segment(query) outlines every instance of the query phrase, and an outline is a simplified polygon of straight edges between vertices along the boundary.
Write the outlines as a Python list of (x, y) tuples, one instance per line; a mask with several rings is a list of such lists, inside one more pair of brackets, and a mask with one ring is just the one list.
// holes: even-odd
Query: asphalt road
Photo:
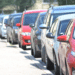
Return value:
[(1, 40), (0, 38), (0, 75), (53, 75), (53, 71), (50, 71), (46, 69), (46, 67), (45, 63), (41, 61), (41, 58), (35, 58), (31, 55), (30, 46), (27, 46), (27, 50), (25, 50), (25, 51), (18, 47), (18, 45), (14, 45), (7, 43), (7, 41), (5, 39)]

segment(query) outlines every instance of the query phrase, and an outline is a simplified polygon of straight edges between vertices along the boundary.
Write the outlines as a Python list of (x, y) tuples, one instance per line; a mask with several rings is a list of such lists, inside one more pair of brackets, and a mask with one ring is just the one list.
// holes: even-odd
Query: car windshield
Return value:
[(58, 16), (60, 16), (68, 14), (72, 14), (72, 12), (70, 13), (63, 13), (59, 14), (61, 13), (55, 14), (50, 15), (53, 17), (52, 23), (53, 25), (53, 23)]
[(66, 20), (64, 20), (60, 22), (60, 24), (58, 32), (58, 36), (63, 35), (64, 35), (67, 27), (70, 21), (70, 19)]
[(0, 18), (0, 23), (4, 22), (3, 21), (3, 18)]
[(12, 18), (16, 16), (21, 16), (23, 14), (13, 14), (15, 15), (11, 15), (9, 18), (10, 22)]
[(16, 23), (19, 23), (21, 18), (22, 17), (19, 17), (14, 19), (14, 24), (12, 25), (16, 26)]
[(29, 25), (30, 23), (34, 23), (37, 17), (38, 13), (33, 13), (31, 14), (25, 14), (24, 17), (23, 25)]
[(7, 24), (8, 23), (8, 19), (5, 19), (4, 22), (5, 23)]

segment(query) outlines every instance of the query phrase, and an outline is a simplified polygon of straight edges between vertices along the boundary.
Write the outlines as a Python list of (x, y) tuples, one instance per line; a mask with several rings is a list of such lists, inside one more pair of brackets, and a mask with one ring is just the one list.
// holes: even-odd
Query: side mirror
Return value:
[(17, 23), (16, 26), (19, 27), (21, 26), (20, 23)]
[(51, 34), (50, 32), (46, 34), (46, 37), (49, 38), (54, 38), (54, 35), (53, 37), (52, 32)]
[(41, 29), (47, 29), (48, 27), (44, 24), (42, 24), (38, 27)]
[(32, 23), (28, 25), (32, 28), (34, 27), (34, 24)]
[(67, 41), (67, 35), (60, 35), (62, 36), (58, 36), (57, 39), (59, 41)]

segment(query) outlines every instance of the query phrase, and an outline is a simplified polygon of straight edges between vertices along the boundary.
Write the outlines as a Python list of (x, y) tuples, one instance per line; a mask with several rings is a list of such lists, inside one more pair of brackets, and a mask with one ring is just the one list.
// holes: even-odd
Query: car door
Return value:
[(22, 27), (22, 20), (23, 20), (22, 17), (24, 15), (22, 15), (20, 20), (20, 24), (21, 26), (19, 27), (18, 28), (18, 40), (21, 44), (21, 39)]
[[(48, 55), (51, 61), (52, 60), (53, 62), (53, 48), (54, 42), (54, 38), (47, 38), (46, 36), (46, 50)], [(50, 33), (52, 33), (52, 36), (55, 36), (56, 31), (58, 23), (58, 22), (57, 18), (49, 30)]]
[[(67, 35), (67, 41), (69, 42), (61, 42), (60, 45), (59, 51), (60, 57), (60, 61), (62, 70), (66, 75), (66, 66), (64, 65), (67, 65), (67, 56), (68, 58), (67, 54), (70, 52), (71, 46), (72, 45), (70, 45), (72, 41), (71, 38), (71, 33), (73, 32), (71, 32), (73, 24), (73, 20), (72, 22), (71, 20), (66, 30), (65, 35)], [(66, 60), (65, 61), (65, 59), (66, 59)], [(65, 64), (65, 62), (66, 62), (66, 63)]]

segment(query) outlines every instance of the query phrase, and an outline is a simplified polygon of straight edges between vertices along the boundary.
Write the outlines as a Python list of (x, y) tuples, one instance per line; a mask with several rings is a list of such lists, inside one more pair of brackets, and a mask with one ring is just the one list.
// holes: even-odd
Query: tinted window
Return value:
[(30, 23), (34, 23), (38, 14), (39, 13), (33, 13), (31, 14), (25, 14), (24, 17), (23, 25), (29, 25)]
[(64, 20), (60, 22), (60, 24), (58, 32), (58, 36), (65, 34), (66, 29), (70, 21), (71, 20)]
[(75, 28), (74, 26), (73, 37), (75, 40)]
[(3, 18), (0, 18), (0, 23), (4, 22), (3, 21)]
[(21, 18), (20, 16), (19, 18), (15, 18), (14, 20), (14, 24), (12, 25), (16, 26), (16, 23), (19, 23)]
[(71, 13), (63, 13), (59, 14), (54, 14), (50, 15), (53, 16), (53, 20), (52, 23), (53, 25), (54, 20), (59, 16), (69, 14), (73, 14)]
[(41, 15), (43, 16), (40, 16), (38, 21), (37, 26), (41, 25), (43, 23), (45, 15)]
[(7, 24), (8, 23), (8, 19), (5, 19), (4, 22), (5, 23)]

